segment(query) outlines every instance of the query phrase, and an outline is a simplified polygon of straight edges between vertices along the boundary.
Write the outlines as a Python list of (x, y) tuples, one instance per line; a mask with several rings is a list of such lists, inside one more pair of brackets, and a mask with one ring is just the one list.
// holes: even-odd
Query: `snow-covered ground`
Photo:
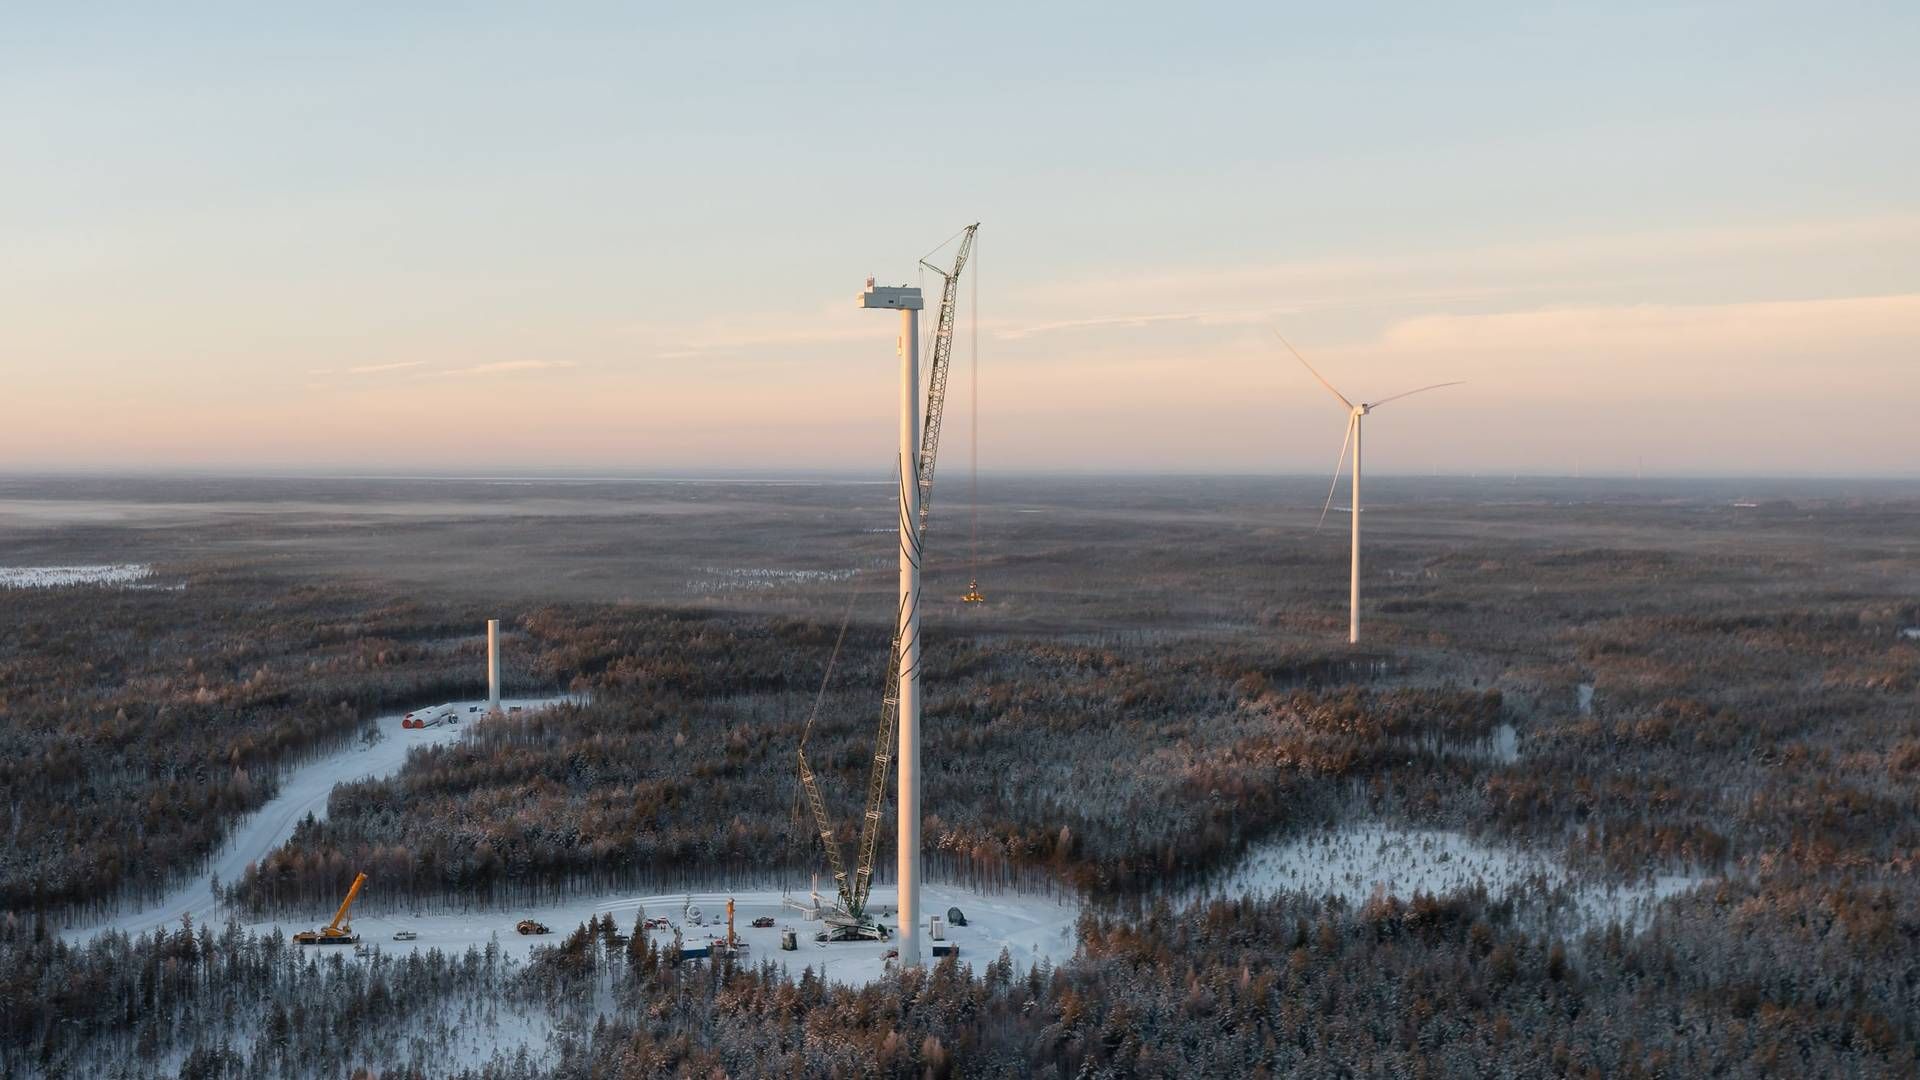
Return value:
[[(814, 935), (823, 925), (783, 902), (783, 891), (762, 886), (720, 891), (636, 896), (629, 893), (580, 896), (560, 904), (520, 906), (507, 910), (453, 911), (355, 917), (352, 924), (366, 946), (391, 954), (435, 948), (457, 954), (496, 939), (503, 954), (524, 961), (536, 945), (553, 945), (581, 924), (608, 913), (625, 934), (642, 918), (666, 917), (674, 927), (652, 933), (657, 946), (670, 947), (677, 929), (684, 944), (697, 947), (725, 937), (726, 900), (735, 900), (735, 932), (748, 943), (747, 958), (756, 964), (765, 958), (784, 965), (794, 977), (807, 967), (837, 983), (862, 984), (880, 978), (887, 968), (885, 954), (898, 946), (898, 938), (885, 942), (815, 942)], [(925, 917), (960, 907), (969, 924), (946, 929), (947, 940), (958, 947), (960, 958), (977, 969), (998, 958), (1003, 948), (1022, 971), (1045, 958), (1056, 964), (1072, 956), (1079, 905), (1074, 900), (1024, 893), (983, 894), (957, 886), (923, 884), (922, 942), (931, 960)], [(884, 924), (893, 925), (898, 893), (890, 886), (874, 886), (870, 902)], [(534, 919), (553, 930), (549, 936), (522, 936), (514, 929), (520, 919)], [(781, 930), (794, 928), (799, 946), (793, 953), (780, 950)], [(750, 924), (762, 916), (775, 919), (772, 927), (756, 928)], [(414, 941), (395, 941), (394, 932), (414, 931)], [(259, 923), (248, 928), (265, 931), (281, 924)], [(701, 923), (695, 924), (688, 909), (698, 910)], [(805, 892), (793, 897), (804, 904)]]
[[(77, 942), (110, 927), (133, 934), (178, 924), (183, 915), (191, 914), (197, 922), (224, 920), (211, 889), (214, 876), (225, 885), (239, 880), (246, 866), (262, 859), (292, 836), (296, 824), (311, 813), (318, 819), (326, 818), (328, 798), (336, 784), (397, 773), (411, 748), (447, 742), (460, 737), (485, 710), (485, 702), (456, 702), (463, 723), (416, 730), (401, 728), (402, 713), (377, 720), (382, 738), (370, 747), (357, 745), (293, 768), (284, 777), (277, 796), (241, 821), (213, 859), (205, 874), (178, 887), (159, 902), (93, 924), (68, 928), (63, 935)], [(568, 699), (567, 698), (503, 699), (503, 708), (537, 709)]]
[(849, 580), (858, 573), (858, 569), (789, 569), (709, 567), (699, 567), (697, 571), (707, 577), (690, 580), (687, 585), (689, 591), (697, 593), (764, 590), (786, 585), (828, 583)]
[(1365, 903), (1377, 890), (1407, 900), (1417, 892), (1442, 895), (1483, 885), (1494, 898), (1521, 889), (1524, 900), (1547, 901), (1551, 893), (1564, 887), (1573, 922), (1594, 927), (1615, 919), (1629, 926), (1645, 926), (1660, 901), (1700, 884), (1700, 877), (1662, 876), (1629, 885), (1608, 885), (1576, 879), (1562, 862), (1546, 855), (1481, 843), (1455, 831), (1399, 829), (1372, 822), (1258, 846), (1232, 871), (1203, 892), (1214, 896), (1261, 895), (1294, 890), (1339, 897), (1356, 905)]
[(52, 588), (89, 585), (120, 586), (134, 584), (152, 576), (152, 565), (143, 563), (56, 566), (0, 566), (0, 588)]

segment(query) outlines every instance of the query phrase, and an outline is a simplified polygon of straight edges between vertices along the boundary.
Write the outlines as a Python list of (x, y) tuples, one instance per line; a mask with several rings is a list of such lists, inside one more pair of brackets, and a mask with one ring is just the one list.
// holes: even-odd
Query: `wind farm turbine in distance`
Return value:
[(1463, 384), (1463, 381), (1444, 382), (1407, 391), (1371, 402), (1355, 403), (1343, 395), (1309, 363), (1279, 332), (1274, 330), (1281, 342), (1300, 362), (1348, 411), (1348, 423), (1326, 502), (1316, 530), (1323, 526), (1333, 498), (1349, 444), (1354, 452), (1351, 485), (1351, 548), (1349, 644), (1358, 643), (1360, 610), (1362, 434), (1363, 418), (1373, 410), (1389, 402), (1430, 390)]

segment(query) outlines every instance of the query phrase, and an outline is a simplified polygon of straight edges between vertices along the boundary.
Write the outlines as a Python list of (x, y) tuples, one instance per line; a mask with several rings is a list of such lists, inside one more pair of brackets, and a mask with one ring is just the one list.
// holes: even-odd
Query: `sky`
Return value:
[(896, 317), (855, 307), (864, 278), (918, 284), (917, 259), (970, 220), (983, 222), (963, 302), (943, 462), (964, 456), (977, 337), (981, 468), (995, 471), (1328, 472), (1341, 445), (1343, 411), (1278, 344), (1278, 329), (1351, 399), (1460, 379), (1467, 383), (1385, 406), (1367, 424), (1368, 469), (1388, 473), (1920, 475), (1920, 4), (1075, 4), (721, 5), (20, 4), (0, 23), (0, 471), (84, 468), (272, 470), (889, 470), (897, 431)]

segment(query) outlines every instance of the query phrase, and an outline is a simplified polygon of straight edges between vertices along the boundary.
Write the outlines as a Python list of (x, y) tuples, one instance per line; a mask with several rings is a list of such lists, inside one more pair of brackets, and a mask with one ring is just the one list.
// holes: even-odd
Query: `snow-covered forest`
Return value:
[[(222, 841), (306, 764), (397, 736), (374, 719), (477, 693), (483, 619), (500, 613), (449, 582), (401, 589), (351, 573), (174, 551), (137, 582), (85, 581), (0, 591), (0, 836), (0, 1073), (64, 1076), (461, 1076), (741, 1075), (1427, 1072), (1443, 1075), (1910, 1075), (1920, 1060), (1920, 823), (1919, 592), (1910, 551), (1920, 505), (1898, 500), (1780, 512), (1732, 531), (1663, 507), (1568, 511), (1564, 529), (1506, 535), (1459, 507), (1378, 539), (1381, 581), (1367, 645), (1343, 645), (1337, 552), (1270, 551), (1212, 523), (1155, 517), (1036, 515), (987, 560), (1006, 608), (928, 621), (925, 831), (931, 877), (987, 892), (1017, 888), (1075, 904), (1078, 926), (1037, 965), (983, 954), (857, 986), (802, 972), (826, 952), (760, 953), (755, 963), (679, 962), (626, 914), (507, 948), (484, 941), (314, 956), (264, 928), (323, 923), (356, 873), (369, 875), (356, 916), (378, 926), (420, 910), (470, 912), (507, 932), (525, 909), (595, 911), (598, 897), (753, 882), (802, 888), (824, 860), (795, 810), (793, 758), (838, 634), (838, 580), (763, 574), (768, 587), (625, 602), (570, 596), (530, 601), (507, 618), (509, 692), (573, 697), (552, 709), (470, 722), (331, 790), (323, 817), (282, 822), (287, 843), (218, 884), (227, 909), (141, 936), (85, 928), (204, 876)], [(809, 748), (845, 842), (852, 835), (868, 765), (887, 630), (865, 615), (853, 622)], [(613, 542), (633, 525), (594, 518), (540, 534), (585, 550), (688, 550)], [(414, 533), (375, 525), (355, 542), (414, 544)], [(827, 535), (794, 569), (832, 566)], [(1113, 551), (1090, 565), (1076, 543)]]

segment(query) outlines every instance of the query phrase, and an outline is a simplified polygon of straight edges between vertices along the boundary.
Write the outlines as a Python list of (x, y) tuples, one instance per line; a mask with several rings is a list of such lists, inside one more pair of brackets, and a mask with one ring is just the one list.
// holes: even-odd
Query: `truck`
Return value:
[(402, 727), (408, 729), (420, 729), (434, 727), (443, 724), (458, 724), (458, 710), (453, 704), (448, 703), (407, 713), (402, 719)]

